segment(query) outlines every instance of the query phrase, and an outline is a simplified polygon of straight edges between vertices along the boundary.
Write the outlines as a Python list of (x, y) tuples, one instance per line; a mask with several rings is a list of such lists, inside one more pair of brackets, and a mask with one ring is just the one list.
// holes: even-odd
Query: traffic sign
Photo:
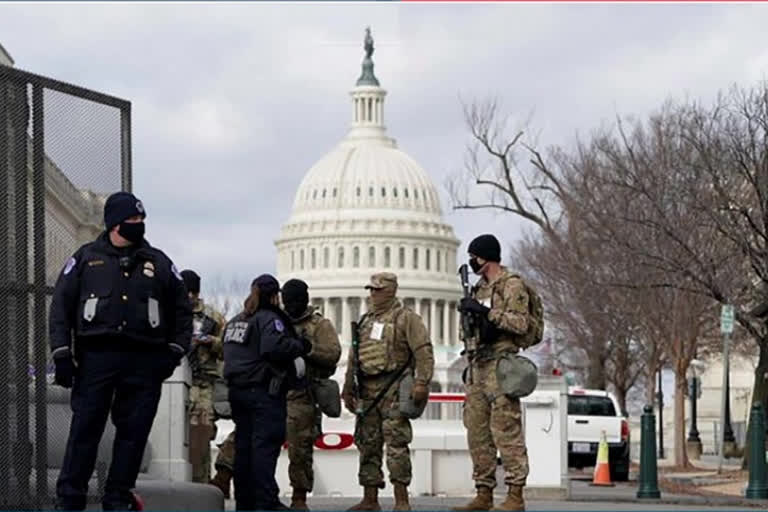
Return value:
[(723, 305), (721, 313), (721, 334), (730, 334), (733, 332), (734, 320), (734, 310), (733, 305)]

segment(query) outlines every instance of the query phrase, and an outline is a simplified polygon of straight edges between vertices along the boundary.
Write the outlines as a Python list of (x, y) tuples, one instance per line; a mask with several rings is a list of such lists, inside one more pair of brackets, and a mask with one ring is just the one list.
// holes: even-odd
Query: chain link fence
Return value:
[[(79, 246), (96, 238), (103, 228), (102, 212), (105, 197), (116, 190), (131, 190), (130, 129), (130, 102), (6, 66), (0, 65), (0, 419), (0, 510), (31, 510), (51, 507), (55, 483), (63, 457), (70, 421), (69, 392), (52, 385), (52, 366), (48, 350), (47, 323), (52, 288), (64, 263)], [(96, 501), (107, 460), (100, 456), (90, 494)]]

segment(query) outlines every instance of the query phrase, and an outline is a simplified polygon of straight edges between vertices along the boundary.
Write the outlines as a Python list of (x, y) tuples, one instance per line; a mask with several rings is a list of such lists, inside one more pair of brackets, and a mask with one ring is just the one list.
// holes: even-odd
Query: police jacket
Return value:
[(95, 241), (82, 246), (67, 262), (56, 283), (51, 306), (49, 328), (51, 350), (55, 352), (71, 348), (73, 332), (77, 343), (96, 348), (101, 345), (127, 349), (150, 350), (163, 347), (170, 348), (181, 355), (188, 350), (192, 329), (192, 309), (180, 274), (166, 255), (146, 242), (126, 248), (114, 248), (105, 232)]
[(294, 360), (299, 357), (305, 355), (310, 346), (298, 338), (287, 316), (277, 308), (270, 306), (257, 310), (249, 319), (242, 313), (233, 318), (226, 326), (223, 337), (224, 357), (224, 376), (230, 387), (245, 387), (266, 384), (274, 377), (284, 380), (281, 389), (286, 390), (295, 384), (296, 378)]

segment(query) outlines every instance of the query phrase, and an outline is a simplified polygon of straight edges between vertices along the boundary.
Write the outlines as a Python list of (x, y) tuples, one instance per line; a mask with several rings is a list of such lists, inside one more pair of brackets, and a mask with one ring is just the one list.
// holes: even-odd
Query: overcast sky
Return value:
[[(294, 192), (306, 171), (345, 135), (350, 119), (349, 91), (359, 76), (365, 25), (371, 25), (375, 43), (375, 71), (387, 93), (386, 115), (389, 134), (429, 172), (442, 194), (445, 217), (463, 243), (459, 255), (465, 254), (467, 241), (480, 232), (494, 230), (506, 246), (520, 236), (525, 225), (514, 218), (484, 212), (452, 212), (444, 188), (446, 177), (461, 168), (467, 138), (459, 100), (499, 95), (507, 112), (524, 117), (534, 110), (533, 123), (542, 145), (564, 144), (621, 114), (645, 114), (671, 95), (710, 98), (736, 81), (747, 86), (768, 76), (768, 48), (764, 34), (768, 5), (546, 5), (498, 4), (468, 5), (332, 4), (53, 4), (0, 4), (0, 40), (21, 68), (126, 98), (133, 103), (134, 191), (148, 207), (148, 240), (168, 253), (180, 268), (193, 267), (205, 276), (250, 277), (275, 268), (274, 241), (290, 213)], [(116, 146), (115, 132), (89, 135), (111, 145)], [(116, 166), (114, 158), (104, 157), (104, 166)]]

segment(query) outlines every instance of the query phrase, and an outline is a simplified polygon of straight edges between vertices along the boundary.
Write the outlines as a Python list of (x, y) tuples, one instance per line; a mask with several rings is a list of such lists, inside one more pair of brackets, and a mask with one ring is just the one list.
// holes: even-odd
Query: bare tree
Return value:
[(221, 313), (225, 318), (229, 319), (242, 309), (242, 302), (248, 293), (250, 285), (250, 281), (244, 278), (238, 277), (225, 277), (221, 275), (216, 275), (209, 279), (203, 280), (202, 290), (204, 298), (209, 305)]

